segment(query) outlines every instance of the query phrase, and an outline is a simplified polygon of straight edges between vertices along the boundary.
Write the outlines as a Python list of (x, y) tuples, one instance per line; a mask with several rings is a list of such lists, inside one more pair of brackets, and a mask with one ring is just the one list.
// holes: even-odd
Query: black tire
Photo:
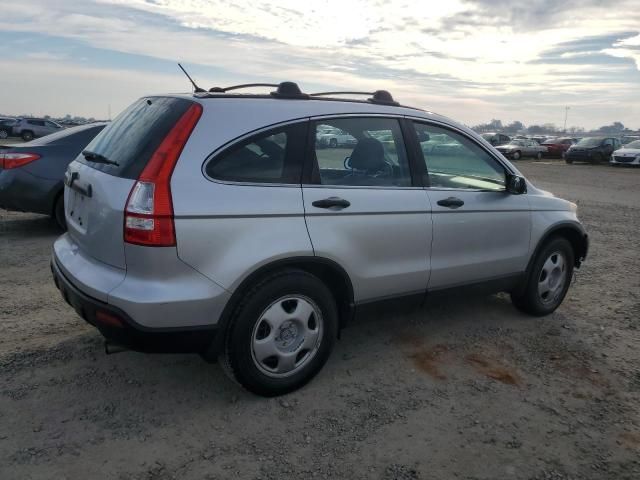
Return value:
[(338, 144), (337, 139), (333, 138), (331, 138), (329, 142), (329, 146), (332, 148), (337, 148), (338, 146)]
[[(562, 302), (564, 300), (572, 279), (574, 264), (574, 254), (573, 249), (569, 241), (563, 237), (551, 237), (539, 251), (526, 278), (525, 283), (519, 290), (511, 293), (511, 298), (514, 305), (520, 310), (528, 314), (535, 316), (542, 316), (547, 315), (555, 311)], [(564, 276), (564, 282), (552, 299), (545, 300), (541, 298), (538, 289), (538, 282), (543, 279), (543, 266), (553, 255), (558, 253), (563, 254), (565, 265)]]
[(54, 205), (53, 215), (52, 216), (58, 226), (62, 231), (66, 231), (67, 227), (65, 215), (64, 202), (64, 198), (63, 194), (59, 194), (57, 198)]
[[(219, 356), (220, 363), (227, 374), (246, 389), (256, 394), (269, 397), (282, 395), (300, 388), (313, 378), (325, 364), (334, 346), (338, 329), (338, 313), (333, 295), (324, 283), (316, 277), (302, 270), (286, 269), (269, 276), (258, 283), (249, 291), (233, 313), (225, 335), (224, 346)], [(280, 298), (293, 295), (303, 296), (315, 303), (321, 313), (322, 334), (313, 356), (297, 370), (285, 377), (273, 377), (263, 372), (254, 359), (253, 352), (254, 333), (263, 313)]]
[(31, 141), (34, 137), (34, 136), (33, 132), (29, 131), (23, 131), (21, 135), (21, 136), (24, 141)]
[(0, 129), (0, 139), (5, 139), (9, 137), (9, 135), (8, 131), (4, 129)]
[(573, 159), (572, 159), (565, 154), (564, 159), (566, 164), (573, 164)]
[(515, 160), (519, 160), (521, 157), (521, 152), (519, 151), (515, 151), (512, 155), (512, 159)]

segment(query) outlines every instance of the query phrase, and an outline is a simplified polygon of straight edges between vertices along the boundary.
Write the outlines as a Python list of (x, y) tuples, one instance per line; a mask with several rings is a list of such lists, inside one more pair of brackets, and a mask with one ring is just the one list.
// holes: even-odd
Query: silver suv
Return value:
[(46, 119), (32, 118), (25, 118), (17, 121), (13, 126), (13, 135), (16, 136), (22, 137), (23, 140), (28, 141), (32, 140), (33, 138), (45, 136), (65, 128), (55, 122)]
[[(295, 84), (285, 83), (270, 95), (243, 95), (213, 92), (145, 97), (134, 103), (96, 137), (69, 167), (65, 178), (66, 233), (54, 243), (52, 266), (55, 282), (64, 297), (86, 321), (98, 328), (110, 345), (144, 351), (200, 352), (206, 359), (220, 358), (228, 373), (250, 391), (267, 396), (289, 392), (308, 382), (325, 364), (341, 329), (362, 305), (402, 297), (404, 303), (420, 302), (433, 291), (479, 285), (490, 291), (509, 291), (516, 307), (532, 315), (545, 315), (555, 310), (566, 295), (574, 270), (587, 255), (588, 239), (576, 215), (576, 206), (530, 184), (498, 151), (471, 130), (437, 114), (398, 105), (384, 90), (363, 101), (302, 94)], [(317, 132), (336, 128), (356, 138), (355, 144), (323, 148), (316, 143)], [(429, 149), (431, 137), (449, 147)]]

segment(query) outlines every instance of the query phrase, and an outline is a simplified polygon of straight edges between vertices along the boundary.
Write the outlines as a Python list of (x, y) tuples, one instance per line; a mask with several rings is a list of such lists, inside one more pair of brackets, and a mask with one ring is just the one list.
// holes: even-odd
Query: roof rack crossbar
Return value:
[(278, 84), (264, 83), (249, 83), (247, 84), (241, 84), (228, 87), (213, 87), (209, 89), (209, 92), (216, 93), (223, 93), (231, 90), (235, 90), (239, 89), (257, 87), (278, 87)]
[(318, 96), (339, 95), (372, 95), (376, 92), (366, 92), (346, 91), (335, 91), (331, 92), (321, 92), (308, 94), (311, 96)]

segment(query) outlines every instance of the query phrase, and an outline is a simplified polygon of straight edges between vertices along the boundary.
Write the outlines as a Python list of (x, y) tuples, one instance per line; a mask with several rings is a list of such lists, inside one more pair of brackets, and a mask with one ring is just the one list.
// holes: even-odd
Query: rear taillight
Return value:
[(32, 153), (0, 153), (0, 169), (12, 169), (21, 167), (27, 164), (39, 159), (40, 155)]
[(124, 232), (124, 242), (148, 246), (176, 246), (173, 209), (170, 186), (171, 176), (182, 150), (202, 113), (202, 106), (194, 103), (182, 116), (164, 139), (152, 156), (131, 190), (125, 209)]

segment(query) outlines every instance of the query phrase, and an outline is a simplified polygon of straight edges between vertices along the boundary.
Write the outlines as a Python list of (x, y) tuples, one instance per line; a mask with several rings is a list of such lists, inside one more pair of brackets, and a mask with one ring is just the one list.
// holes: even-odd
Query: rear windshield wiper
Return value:
[(118, 162), (111, 160), (106, 157), (102, 155), (88, 150), (85, 150), (81, 152), (85, 159), (96, 163), (100, 163), (112, 165), (119, 166)]

